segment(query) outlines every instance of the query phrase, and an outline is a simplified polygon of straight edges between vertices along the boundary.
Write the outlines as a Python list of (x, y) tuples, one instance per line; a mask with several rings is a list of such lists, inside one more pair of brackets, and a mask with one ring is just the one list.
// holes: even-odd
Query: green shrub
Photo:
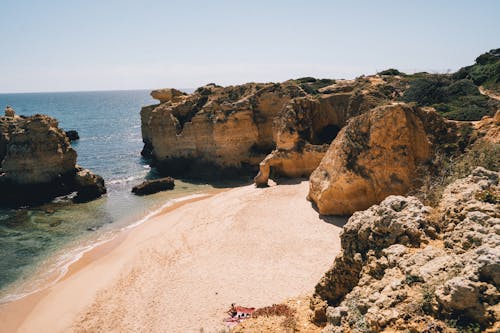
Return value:
[(379, 75), (399, 76), (406, 76), (406, 74), (396, 69), (392, 68), (390, 68), (377, 73)]
[(419, 77), (410, 81), (410, 87), (403, 93), (402, 100), (406, 102), (414, 102), (421, 106), (428, 106), (439, 103), (445, 103), (448, 101), (446, 88), (451, 84), (451, 80), (445, 75), (427, 75), (429, 76)]
[(476, 64), (462, 68), (452, 75), (454, 79), (470, 79), (477, 85), (482, 85), (486, 88), (500, 93), (500, 49), (495, 49), (481, 55), (476, 60)]
[(500, 144), (496, 143), (491, 143), (482, 141), (474, 144), (462, 154), (452, 156), (443, 152), (437, 152), (430, 168), (426, 167), (430, 172), (423, 173), (421, 188), (413, 194), (418, 197), (427, 205), (436, 206), (440, 200), (445, 187), (458, 179), (468, 176), (475, 168), (480, 166), (490, 170), (497, 171), (500, 169)]
[(318, 79), (311, 77), (303, 77), (305, 78), (300, 78), (295, 80), (304, 91), (309, 94), (314, 95), (319, 93), (319, 91), (318, 90), (322, 88), (335, 83), (335, 80), (331, 79)]
[(459, 79), (453, 79), (453, 76), (438, 74), (431, 74), (410, 79), (409, 83), (409, 87), (402, 96), (402, 100), (406, 102), (414, 102), (421, 106), (431, 106), (435, 108), (437, 112), (447, 119), (467, 121), (479, 120), (484, 116), (489, 115), (493, 115), (496, 109), (495, 102), (491, 102), (489, 98), (480, 94), (479, 90), (472, 80), (463, 78)]

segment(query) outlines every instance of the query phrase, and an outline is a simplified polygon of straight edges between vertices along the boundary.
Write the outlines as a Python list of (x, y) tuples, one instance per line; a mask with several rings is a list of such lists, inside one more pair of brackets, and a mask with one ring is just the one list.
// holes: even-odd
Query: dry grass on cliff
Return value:
[(446, 186), (458, 179), (466, 177), (476, 168), (480, 166), (490, 170), (499, 171), (500, 151), (500, 144), (481, 141), (476, 143), (469, 148), (461, 155), (450, 156), (440, 152), (436, 153), (434, 160), (432, 162), (432, 171), (425, 174), (421, 179), (422, 185), (412, 194), (416, 196), (426, 204), (434, 207), (438, 204), (441, 197)]

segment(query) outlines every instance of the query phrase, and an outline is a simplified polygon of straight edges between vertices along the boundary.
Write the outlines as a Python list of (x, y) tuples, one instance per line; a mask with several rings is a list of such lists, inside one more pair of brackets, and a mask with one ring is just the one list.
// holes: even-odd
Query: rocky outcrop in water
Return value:
[(80, 139), (79, 134), (76, 130), (67, 130), (69, 131), (65, 131), (66, 136), (67, 136), (70, 141), (70, 142), (75, 141)]
[(327, 318), (328, 324), (322, 332), (343, 332), (359, 330), (365, 332), (397, 331), (422, 332), (451, 332), (450, 327), (473, 331), (488, 330), (492, 332), (499, 328), (500, 316), (500, 237), (497, 229), (500, 224), (500, 200), (499, 173), (477, 168), (469, 177), (455, 181), (446, 188), (439, 206), (435, 210), (425, 206), (413, 197), (389, 196), (380, 204), (354, 214), (344, 227), (341, 237), (342, 250), (329, 270), (316, 287), (316, 300), (311, 303), (316, 312), (316, 319)]
[(137, 185), (132, 188), (132, 192), (137, 195), (147, 195), (156, 193), (162, 191), (168, 190), (172, 190), (175, 186), (175, 182), (173, 178), (169, 177), (145, 181), (138, 185)]
[(380, 202), (390, 194), (405, 194), (413, 185), (417, 176), (417, 168), (432, 158), (434, 143), (443, 143), (454, 140), (453, 124), (448, 124), (435, 112), (413, 107), (400, 103), (394, 103), (373, 109), (359, 116), (352, 118), (335, 139), (317, 169), (311, 174), (309, 198), (316, 204), (321, 214), (346, 215), (365, 209)]
[(101, 176), (94, 174), (89, 170), (78, 166), (76, 166), (76, 174), (74, 177), (75, 187), (77, 190), (77, 194), (72, 200), (77, 203), (81, 203), (91, 201), (100, 197), (107, 192), (104, 180)]
[[(76, 197), (86, 201), (97, 197), (106, 192), (102, 178), (92, 174), (87, 170), (81, 170), (76, 164), (77, 153), (71, 148), (68, 137), (58, 126), (57, 120), (45, 115), (36, 115), (28, 117), (16, 116), (14, 112), (6, 112), (6, 116), (0, 118), (0, 205), (16, 205), (43, 202), (51, 199), (56, 196), (78, 192)], [(90, 196), (91, 188), (94, 188), (94, 193)]]

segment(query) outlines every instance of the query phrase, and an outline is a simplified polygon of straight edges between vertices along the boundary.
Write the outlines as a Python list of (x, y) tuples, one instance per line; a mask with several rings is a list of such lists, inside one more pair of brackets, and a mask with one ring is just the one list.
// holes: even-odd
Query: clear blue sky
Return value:
[(381, 0), (377, 1), (261, 0), (162, 1), (92, 0), (0, 0), (0, 92), (102, 90), (168, 87), (191, 88), (210, 82), (226, 85), (254, 81), (281, 81), (292, 77), (309, 76), (337, 78), (349, 78), (393, 67), (409, 72), (454, 70), (472, 63), (481, 52), (500, 47), (500, 1), (496, 0)]

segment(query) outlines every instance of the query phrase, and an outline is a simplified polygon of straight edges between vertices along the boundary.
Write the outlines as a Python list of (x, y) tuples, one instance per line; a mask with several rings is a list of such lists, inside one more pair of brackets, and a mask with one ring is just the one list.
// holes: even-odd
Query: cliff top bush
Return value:
[(494, 101), (490, 101), (488, 97), (481, 95), (477, 86), (471, 79), (465, 78), (459, 78), (455, 75), (439, 74), (420, 74), (409, 77), (409, 87), (402, 96), (402, 100), (406, 102), (414, 102), (421, 106), (433, 106), (443, 116), (448, 119), (469, 121), (476, 120), (480, 120), (484, 115), (493, 115), (496, 109)]
[(387, 69), (377, 73), (379, 75), (399, 76), (406, 76), (406, 74), (398, 70), (393, 68), (388, 68), (390, 69)]
[(306, 93), (314, 95), (319, 93), (319, 89), (334, 84), (336, 81), (332, 79), (317, 79), (313, 77), (302, 77), (304, 78), (299, 78), (294, 80)]
[(452, 75), (454, 79), (470, 79), (477, 85), (481, 85), (488, 89), (498, 93), (500, 93), (500, 48), (491, 50), (477, 57), (474, 65), (462, 68)]
[[(432, 173), (426, 173), (422, 180), (422, 187), (414, 194), (427, 205), (436, 206), (440, 200), (445, 187), (458, 179), (467, 177), (475, 168), (480, 166), (489, 170), (498, 171), (500, 167), (499, 163), (500, 159), (500, 144), (485, 142), (481, 141), (476, 143), (466, 150), (463, 154), (451, 155), (438, 151), (433, 161), (431, 169)], [(485, 200), (499, 200), (496, 192), (494, 197), (485, 193)]]

